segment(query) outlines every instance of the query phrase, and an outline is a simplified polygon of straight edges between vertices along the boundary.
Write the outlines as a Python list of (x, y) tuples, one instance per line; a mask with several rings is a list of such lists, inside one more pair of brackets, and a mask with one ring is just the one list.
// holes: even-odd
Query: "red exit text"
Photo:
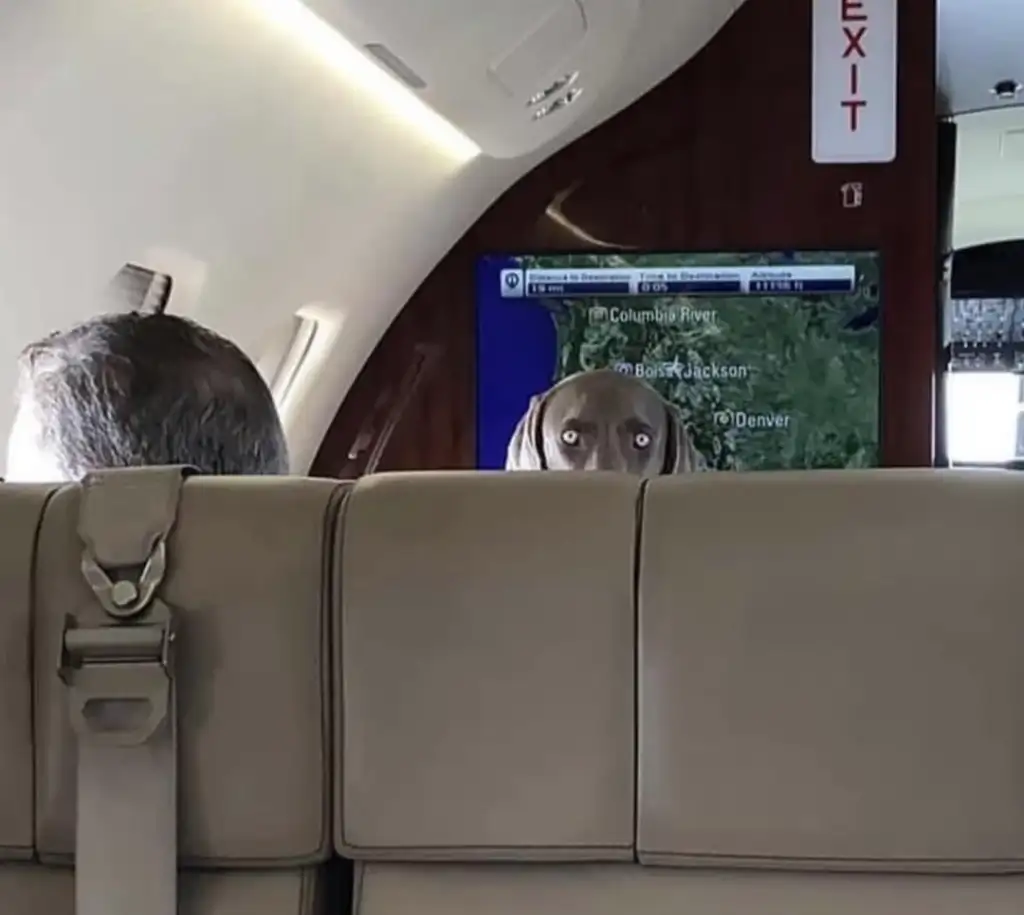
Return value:
[(845, 47), (842, 56), (843, 60), (848, 62), (848, 96), (840, 101), (841, 107), (847, 111), (850, 132), (857, 132), (860, 126), (861, 111), (867, 107), (868, 102), (861, 94), (861, 68), (867, 61), (866, 39), (870, 26), (869, 15), (865, 12), (863, 0), (837, 0), (840, 6), (840, 19), (845, 41)]

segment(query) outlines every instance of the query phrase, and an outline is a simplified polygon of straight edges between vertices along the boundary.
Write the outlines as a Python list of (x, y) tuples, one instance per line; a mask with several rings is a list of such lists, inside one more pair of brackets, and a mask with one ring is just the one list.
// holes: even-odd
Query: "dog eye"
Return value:
[(638, 449), (645, 449), (649, 447), (652, 441), (651, 436), (647, 433), (641, 432), (635, 434), (633, 437), (633, 445)]
[(579, 443), (580, 435), (578, 431), (573, 429), (566, 429), (561, 432), (561, 441), (566, 445), (571, 447), (576, 445)]

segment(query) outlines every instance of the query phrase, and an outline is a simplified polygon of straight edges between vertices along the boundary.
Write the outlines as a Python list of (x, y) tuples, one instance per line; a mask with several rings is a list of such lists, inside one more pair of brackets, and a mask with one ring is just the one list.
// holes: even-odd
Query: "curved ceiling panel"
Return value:
[(307, 0), (307, 5), (358, 47), (362, 48), (480, 146), (485, 153), (502, 159), (520, 156), (549, 142), (578, 117), (614, 74), (629, 43), (641, 0), (433, 0), (417, 4), (402, 0)]
[[(541, 148), (566, 132), (615, 80), (643, 15), (653, 7), (664, 28), (694, 33), (677, 47), (702, 46), (737, 7), (741, 0), (676, 0), (672, 7), (648, 0), (435, 0), (417, 4), (402, 0), (305, 0), (306, 5), (389, 71), (493, 158), (516, 158)], [(674, 66), (682, 65), (687, 58), (680, 54)]]

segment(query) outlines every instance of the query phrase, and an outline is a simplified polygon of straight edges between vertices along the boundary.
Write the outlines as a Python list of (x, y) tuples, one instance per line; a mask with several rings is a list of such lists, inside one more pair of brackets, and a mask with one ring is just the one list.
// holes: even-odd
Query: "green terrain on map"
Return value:
[[(577, 254), (520, 257), (523, 269), (727, 267), (769, 265), (854, 264), (859, 282), (854, 294), (807, 295), (554, 298), (542, 301), (550, 310), (558, 332), (558, 362), (551, 381), (579, 371), (612, 367), (639, 375), (682, 410), (696, 445), (713, 469), (735, 470), (868, 467), (878, 464), (880, 365), (878, 306), (880, 277), (877, 253), (812, 252), (790, 254)], [(673, 315), (673, 320), (654, 320), (657, 313)]]

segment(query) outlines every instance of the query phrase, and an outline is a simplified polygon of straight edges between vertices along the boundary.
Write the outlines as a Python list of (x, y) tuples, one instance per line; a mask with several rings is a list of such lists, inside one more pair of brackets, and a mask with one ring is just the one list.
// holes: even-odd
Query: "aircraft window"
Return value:
[(317, 322), (311, 319), (296, 316), (295, 327), (290, 346), (276, 369), (271, 386), (275, 401), (279, 407), (284, 403), (301, 366), (312, 346), (317, 329)]
[(109, 293), (114, 300), (117, 311), (160, 314), (164, 312), (167, 306), (173, 285), (172, 278), (167, 275), (130, 263), (122, 267), (110, 282)]
[(946, 421), (948, 458), (952, 464), (1006, 464), (1024, 459), (1024, 298), (970, 298), (950, 302), (950, 340), (946, 389)]
[(1002, 464), (1024, 457), (1024, 404), (1020, 403), (1019, 376), (1009, 372), (953, 372), (948, 377), (946, 390), (947, 404), (947, 444), (949, 461), (954, 464)]
[(311, 348), (317, 332), (317, 320), (296, 314), (286, 326), (275, 328), (257, 360), (257, 368), (272, 391), (275, 402), (280, 410), (283, 405), (303, 363)]

